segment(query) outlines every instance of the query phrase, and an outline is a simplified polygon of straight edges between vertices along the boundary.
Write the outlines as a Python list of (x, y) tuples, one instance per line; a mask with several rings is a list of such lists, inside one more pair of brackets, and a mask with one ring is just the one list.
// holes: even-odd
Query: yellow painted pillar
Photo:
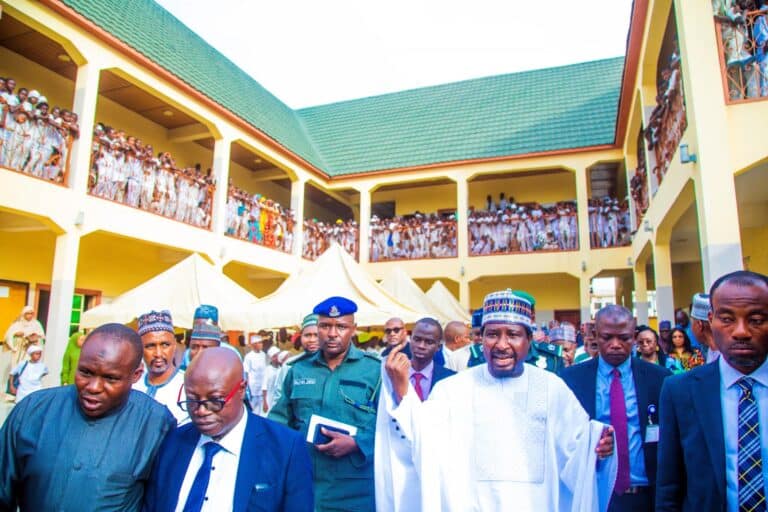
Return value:
[(634, 290), (635, 294), (634, 303), (638, 325), (642, 324), (647, 325), (649, 316), (649, 307), (647, 289), (647, 276), (644, 262), (641, 264), (636, 264), (633, 272), (634, 282)]
[(457, 250), (459, 273), (458, 279), (459, 283), (459, 301), (464, 308), (469, 309), (471, 302), (469, 283), (465, 270), (467, 266), (469, 255), (468, 216), (469, 205), (468, 204), (468, 183), (466, 177), (460, 175), (455, 178), (457, 186), (457, 206), (456, 210), (457, 220)]
[(51, 282), (51, 288), (46, 328), (45, 361), (50, 373), (46, 379), (46, 386), (59, 385), (62, 360), (68, 341), (73, 299), (79, 251), (80, 234), (76, 232), (70, 232), (57, 236), (56, 240)]
[(303, 228), (305, 200), (306, 182), (306, 178), (299, 178), (291, 182), (291, 198), (290, 202), (296, 223), (294, 227), (294, 234), (292, 254), (299, 258), (302, 256), (303, 246)]
[(674, 301), (671, 258), (669, 245), (655, 245), (653, 250), (654, 266), (654, 272), (656, 295), (656, 307), (659, 320), (674, 320)]
[(359, 263), (368, 263), (370, 256), (370, 231), (371, 209), (371, 190), (370, 186), (361, 186), (357, 188), (360, 194), (359, 219), (358, 225), (359, 229)]
[(590, 245), (589, 217), (588, 208), (589, 193), (588, 186), (588, 169), (584, 168), (580, 168), (575, 170), (576, 193), (578, 220), (579, 246), (583, 261), (588, 261), (589, 257)]
[(101, 66), (93, 61), (78, 67), (75, 83), (75, 91), (73, 105), (73, 111), (77, 113), (80, 132), (79, 138), (73, 143), (69, 157), (69, 166), (68, 186), (78, 192), (83, 194), (87, 193), (87, 188), (92, 151), (92, 142), (95, 120)]
[(215, 178), (216, 185), (213, 198), (211, 226), (214, 233), (220, 234), (224, 234), (226, 230), (226, 212), (228, 196), (229, 176), (229, 172), (232, 138), (228, 137), (223, 137), (216, 140), (214, 144), (213, 166), (212, 171)]
[(469, 253), (468, 221), (467, 217), (468, 213), (468, 182), (464, 176), (460, 176), (456, 178), (457, 188), (457, 252), (460, 265), (463, 265), (464, 259), (468, 257)]
[(469, 287), (469, 283), (465, 276), (461, 275), (459, 282), (459, 301), (462, 306), (467, 310), (469, 310), (471, 302), (470, 292)]
[(585, 272), (583, 272), (579, 279), (580, 285), (580, 312), (581, 322), (588, 322), (591, 318), (591, 278), (589, 274)]
[(694, 179), (704, 282), (705, 289), (709, 288), (715, 279), (725, 273), (743, 268), (742, 255), (735, 187), (728, 146), (729, 135), (727, 130), (728, 108), (725, 102), (717, 39), (710, 2), (695, 2), (675, 0), (679, 37), (682, 55), (683, 80), (688, 121), (688, 128), (681, 143), (689, 143), (689, 152), (697, 155), (697, 163), (691, 163)]

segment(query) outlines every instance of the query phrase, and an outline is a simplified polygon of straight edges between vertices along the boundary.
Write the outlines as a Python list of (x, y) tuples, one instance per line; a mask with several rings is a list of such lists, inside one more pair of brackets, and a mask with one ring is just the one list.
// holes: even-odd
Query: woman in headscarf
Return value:
[(26, 352), (28, 347), (34, 344), (42, 344), (45, 338), (45, 333), (41, 324), (35, 317), (35, 311), (33, 307), (29, 306), (25, 306), (22, 310), (21, 314), (17, 320), (10, 326), (6, 332), (4, 340), (6, 345), (12, 352), (12, 365), (15, 367), (21, 362), (26, 359)]

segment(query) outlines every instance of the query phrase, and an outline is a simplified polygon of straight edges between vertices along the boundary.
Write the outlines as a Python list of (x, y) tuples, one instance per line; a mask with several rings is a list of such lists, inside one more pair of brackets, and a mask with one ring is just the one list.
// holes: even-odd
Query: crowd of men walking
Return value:
[[(501, 290), (488, 295), (469, 326), (456, 320), (443, 325), (426, 316), (408, 328), (401, 319), (391, 318), (384, 326), (385, 349), (381, 354), (355, 339), (357, 304), (344, 297), (328, 297), (306, 316), (296, 333), (302, 351), (291, 357), (263, 332), (249, 336), (250, 351), (243, 357), (219, 326), (217, 308), (201, 304), (184, 346), (179, 346), (171, 311), (150, 311), (139, 316), (137, 330), (111, 323), (71, 339), (65, 359), (77, 352), (73, 376), (62, 373), (62, 387), (32, 390), (21, 397), (0, 430), (0, 507), (4, 510), (170, 510), (409, 511), (417, 510), (688, 511), (765, 511), (768, 396), (768, 276), (740, 270), (716, 279), (708, 294), (695, 294), (689, 314), (679, 310), (674, 321), (660, 323), (660, 332), (637, 324), (629, 309), (608, 305), (582, 326), (553, 322), (537, 328), (535, 298), (523, 291)], [(40, 380), (40, 355), (45, 334), (28, 308), (7, 331), (3, 354), (16, 357), (9, 382), (35, 368), (30, 378)]]

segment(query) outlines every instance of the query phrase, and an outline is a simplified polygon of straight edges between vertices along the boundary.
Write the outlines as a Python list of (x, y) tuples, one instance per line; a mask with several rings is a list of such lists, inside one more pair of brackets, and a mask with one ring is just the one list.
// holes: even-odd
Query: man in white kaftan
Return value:
[[(506, 291), (488, 295), (484, 307), (484, 351), (489, 364), (474, 367), (439, 382), (425, 402), (420, 402), (410, 382), (406, 388), (391, 379), (392, 366), (399, 364), (399, 348), (391, 353), (384, 367), (376, 439), (376, 506), (378, 511), (520, 511), (585, 512), (606, 510), (617, 472), (611, 432), (601, 423), (591, 421), (573, 394), (559, 377), (533, 366), (523, 364), (530, 341), (531, 305), (524, 299)], [(494, 342), (485, 329), (499, 326), (503, 332)], [(499, 360), (515, 370), (498, 372)]]

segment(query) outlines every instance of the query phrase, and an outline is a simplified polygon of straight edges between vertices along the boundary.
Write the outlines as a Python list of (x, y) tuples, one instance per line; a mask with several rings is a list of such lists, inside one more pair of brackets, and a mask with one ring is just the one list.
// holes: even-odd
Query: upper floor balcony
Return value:
[(768, 97), (768, 17), (768, 7), (757, 1), (747, 2), (712, 2), (715, 9), (714, 18), (718, 39), (719, 55), (727, 103), (737, 103), (759, 100)]

